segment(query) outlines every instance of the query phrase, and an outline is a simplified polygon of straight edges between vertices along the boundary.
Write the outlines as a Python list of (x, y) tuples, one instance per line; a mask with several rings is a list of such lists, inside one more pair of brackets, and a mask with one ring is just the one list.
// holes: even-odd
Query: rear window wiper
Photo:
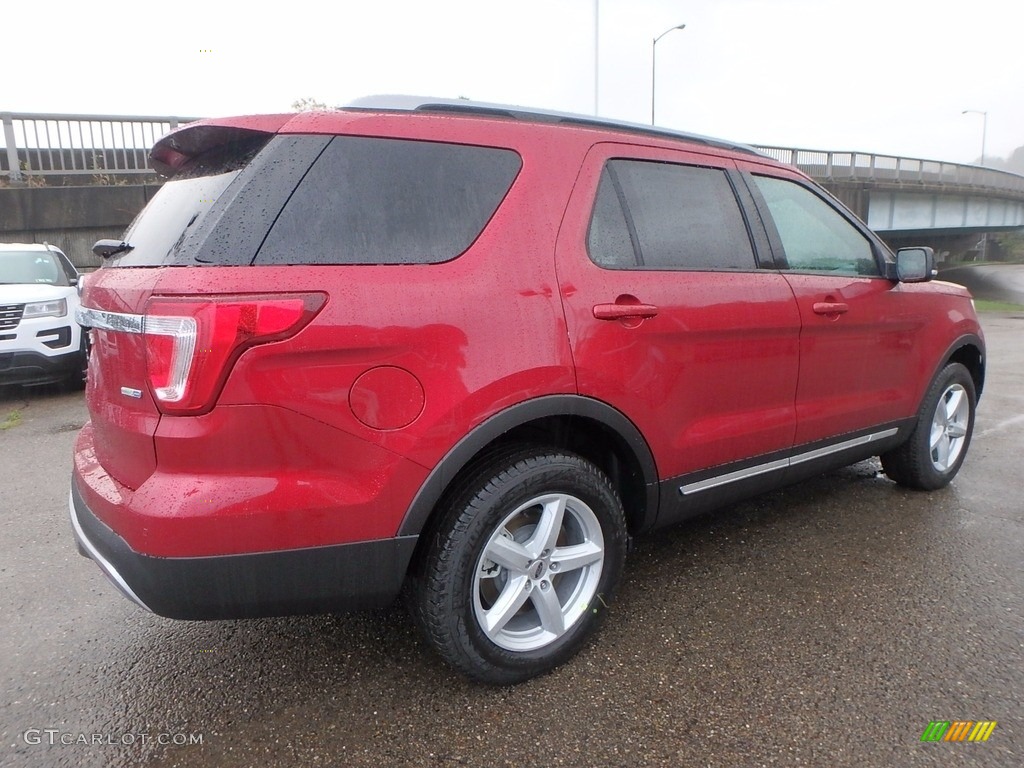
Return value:
[(109, 258), (113, 256), (133, 250), (134, 246), (124, 241), (108, 239), (102, 239), (95, 243), (92, 249), (94, 254), (103, 258)]

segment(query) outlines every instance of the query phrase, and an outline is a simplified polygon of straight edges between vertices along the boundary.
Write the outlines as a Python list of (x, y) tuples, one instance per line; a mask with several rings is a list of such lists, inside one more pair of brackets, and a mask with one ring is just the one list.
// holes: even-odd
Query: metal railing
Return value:
[(160, 137), (179, 125), (197, 119), (168, 116), (124, 116), (2, 112), (0, 116), (3, 128), (0, 155), (0, 176), (5, 175), (13, 182), (22, 181), (24, 176), (37, 176), (150, 174), (154, 173), (148, 162), (148, 151)]
[[(168, 116), (132, 116), (20, 113), (2, 112), (0, 116), (3, 128), (0, 156), (0, 176), (6, 175), (12, 183), (22, 181), (24, 176), (123, 175), (152, 174), (148, 156), (150, 148), (162, 136), (180, 124), (199, 119)], [(839, 152), (755, 145), (756, 150), (783, 163), (794, 165), (818, 180), (840, 182), (845, 181), (966, 187), (1024, 196), (1024, 176), (994, 169), (938, 161), (854, 152)]]
[(796, 166), (817, 180), (837, 182), (848, 181), (898, 184), (964, 187), (1006, 192), (1024, 196), (1024, 176), (1015, 173), (977, 166), (922, 159), (854, 152), (839, 152), (765, 146), (754, 146), (756, 150), (780, 162)]

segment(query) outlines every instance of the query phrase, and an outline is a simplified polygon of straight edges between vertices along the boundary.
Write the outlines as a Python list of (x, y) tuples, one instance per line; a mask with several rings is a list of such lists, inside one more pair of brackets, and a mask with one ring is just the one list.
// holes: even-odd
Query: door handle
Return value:
[(593, 306), (593, 315), (597, 320), (645, 319), (655, 317), (659, 310), (655, 305), (639, 303), (631, 304), (606, 303)]
[(814, 313), (821, 315), (836, 315), (846, 313), (849, 309), (849, 305), (841, 302), (814, 302), (813, 307)]

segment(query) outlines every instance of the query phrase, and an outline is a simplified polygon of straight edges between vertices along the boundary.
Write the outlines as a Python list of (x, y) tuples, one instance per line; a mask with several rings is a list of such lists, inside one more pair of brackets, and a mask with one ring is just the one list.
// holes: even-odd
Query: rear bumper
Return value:
[(399, 592), (418, 537), (412, 536), (283, 551), (199, 557), (156, 557), (137, 553), (116, 533), (98, 519), (87, 506), (73, 478), (69, 503), (72, 524), (81, 554), (93, 559), (122, 593), (141, 606), (159, 615), (179, 619), (228, 619), (342, 611), (381, 607), (393, 601)]

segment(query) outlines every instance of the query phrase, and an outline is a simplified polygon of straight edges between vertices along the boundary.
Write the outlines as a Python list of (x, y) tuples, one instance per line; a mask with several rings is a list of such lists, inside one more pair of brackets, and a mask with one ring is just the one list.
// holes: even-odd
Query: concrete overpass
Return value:
[[(0, 148), (0, 239), (11, 241), (49, 241), (60, 247), (80, 266), (94, 266), (91, 244), (103, 237), (117, 237), (156, 190), (159, 180), (148, 164), (148, 150), (157, 139), (177, 125), (195, 119), (166, 116), (127, 116), (15, 113), (0, 113), (2, 144)], [(796, 166), (824, 185), (893, 246), (930, 245), (940, 254), (955, 256), (971, 250), (984, 234), (1024, 227), (1024, 176), (983, 167), (875, 154), (754, 146), (759, 151), (781, 162)]]
[(865, 153), (826, 151), (760, 146), (758, 150), (784, 163), (797, 166), (832, 192), (895, 248), (910, 244), (931, 245), (938, 252), (945, 250), (969, 250), (963, 245), (976, 243), (983, 234), (1024, 228), (1024, 176), (979, 166)]

